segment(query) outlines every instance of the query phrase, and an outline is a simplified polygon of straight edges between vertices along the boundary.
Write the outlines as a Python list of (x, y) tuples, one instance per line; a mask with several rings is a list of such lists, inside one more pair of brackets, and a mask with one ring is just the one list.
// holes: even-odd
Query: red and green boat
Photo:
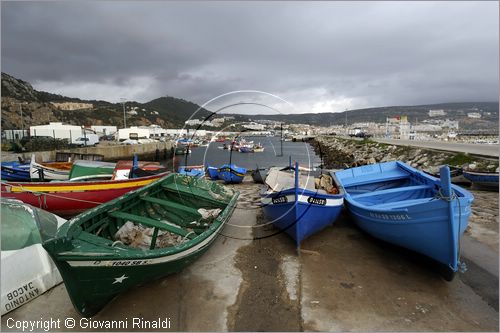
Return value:
[(159, 180), (114, 200), (83, 213), (62, 225), (52, 239), (46, 241), (42, 244), (56, 264), (63, 278), (67, 291), (76, 310), (84, 316), (93, 316), (121, 292), (150, 280), (156, 279), (181, 270), (203, 254), (215, 240), (234, 210), (239, 193), (214, 182), (177, 174), (171, 174)]
[(128, 192), (139, 188), (161, 178), (168, 174), (168, 172), (140, 178), (117, 180), (91, 181), (82, 181), (76, 182), (72, 181), (48, 182), (1, 182), (1, 197), (13, 198), (63, 217), (71, 217), (116, 198)]

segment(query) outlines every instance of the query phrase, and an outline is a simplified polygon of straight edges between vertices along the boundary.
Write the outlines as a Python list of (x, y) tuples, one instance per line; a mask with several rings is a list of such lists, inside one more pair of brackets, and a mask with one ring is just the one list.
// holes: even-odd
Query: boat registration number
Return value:
[(385, 220), (396, 220), (394, 221), (408, 220), (412, 218), (407, 214), (392, 214), (376, 213), (370, 212), (370, 217), (372, 217)]
[(310, 197), (307, 199), (308, 203), (318, 205), (326, 205), (327, 201), (325, 198), (320, 198)]
[(288, 201), (287, 197), (285, 196), (282, 196), (278, 197), (272, 198), (272, 203), (275, 204), (280, 204), (287, 203)]

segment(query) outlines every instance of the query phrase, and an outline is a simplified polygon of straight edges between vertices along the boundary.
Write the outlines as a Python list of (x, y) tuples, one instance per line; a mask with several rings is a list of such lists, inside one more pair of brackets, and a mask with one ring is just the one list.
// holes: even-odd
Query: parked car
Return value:
[(97, 135), (98, 134), (86, 134), (85, 136), (81, 137), (79, 137), (73, 140), (72, 144), (80, 146), (94, 146), (98, 144), (99, 143), (99, 139)]

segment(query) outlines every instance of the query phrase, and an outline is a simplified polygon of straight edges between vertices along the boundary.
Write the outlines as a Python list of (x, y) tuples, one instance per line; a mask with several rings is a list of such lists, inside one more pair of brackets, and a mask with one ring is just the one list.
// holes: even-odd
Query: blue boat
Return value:
[(270, 188), (261, 192), (261, 199), (263, 211), (267, 218), (278, 228), (284, 231), (294, 239), (298, 248), (303, 240), (330, 225), (334, 223), (341, 211), (343, 206), (343, 193), (339, 187), (333, 184), (338, 193), (331, 194), (322, 189), (315, 189), (315, 178), (313, 177), (299, 174), (298, 164), (290, 172), (284, 171), (277, 168), (271, 168), (265, 182)]
[(241, 183), (247, 171), (247, 169), (240, 167), (239, 167), (234, 164), (228, 164), (221, 166), (218, 170), (218, 178), (222, 180), (226, 183)]
[(208, 175), (211, 180), (218, 180), (219, 178), (218, 173), (218, 169), (217, 167), (213, 167), (208, 165), (207, 167), (207, 171)]
[(188, 176), (196, 177), (200, 178), (205, 176), (205, 172), (203, 166), (180, 166), (177, 173)]
[(28, 182), (31, 181), (30, 172), (30, 162), (24, 163), (19, 162), (15, 161), (12, 162), (1, 162), (1, 179), (11, 181), (24, 181)]
[(467, 226), (473, 200), (472, 194), (456, 185), (452, 185), (450, 179), (450, 172), (448, 166), (443, 166), (440, 170), (440, 180), (399, 161), (395, 161), (358, 167), (335, 172), (334, 176), (345, 192), (346, 205), (355, 222), (359, 227), (375, 237), (422, 254), (432, 259), (439, 264), (439, 269), (446, 280), (451, 280), (458, 269), (460, 256), (459, 249), (460, 238)]
[(242, 153), (252, 153), (254, 152), (252, 148), (245, 146), (241, 146), (240, 148), (239, 146), (239, 151)]
[(474, 187), (478, 189), (492, 190), (499, 191), (499, 173), (487, 172), (479, 172), (469, 171), (463, 170), (463, 176), (471, 182)]

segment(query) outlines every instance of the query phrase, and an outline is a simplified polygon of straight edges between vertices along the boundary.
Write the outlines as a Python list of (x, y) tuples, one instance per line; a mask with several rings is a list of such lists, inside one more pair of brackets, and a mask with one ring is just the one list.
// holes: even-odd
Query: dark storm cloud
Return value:
[[(2, 2), (2, 70), (13, 75), (34, 83), (37, 88), (85, 98), (100, 98), (115, 101), (122, 97), (144, 101), (164, 95), (180, 97), (200, 103), (229, 91), (244, 89), (262, 90), (278, 95), (296, 104), (296, 111), (334, 111), (369, 106), (416, 104), (450, 101), (489, 101), (498, 99), (498, 3), (492, 2), (345, 2), (125, 2)], [(232, 95), (218, 102), (250, 97)], [(266, 95), (251, 97), (273, 103)]]

